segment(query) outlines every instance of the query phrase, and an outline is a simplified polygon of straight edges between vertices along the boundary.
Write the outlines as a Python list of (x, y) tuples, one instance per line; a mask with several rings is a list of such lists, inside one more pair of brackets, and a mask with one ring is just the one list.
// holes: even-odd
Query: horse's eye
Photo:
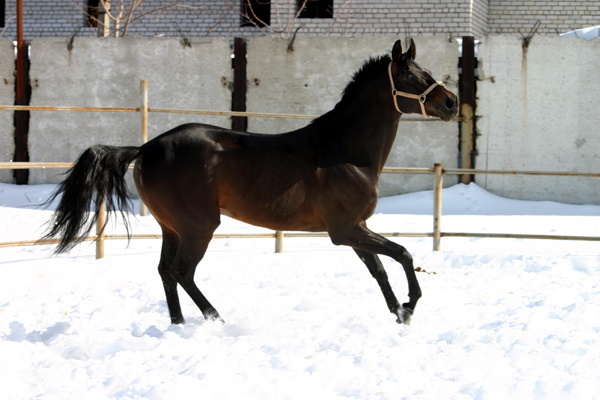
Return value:
[(413, 74), (408, 74), (407, 76), (407, 80), (413, 80), (415, 78)]

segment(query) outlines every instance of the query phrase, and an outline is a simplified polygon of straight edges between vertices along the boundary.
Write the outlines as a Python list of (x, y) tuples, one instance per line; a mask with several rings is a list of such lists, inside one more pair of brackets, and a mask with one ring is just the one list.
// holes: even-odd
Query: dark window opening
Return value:
[(5, 26), (5, 0), (0, 0), (0, 28), (4, 28)]
[(297, 0), (297, 6), (300, 11), (299, 18), (333, 18), (333, 0), (307, 0), (306, 2), (303, 0)]
[(243, 15), (241, 26), (253, 26), (264, 27), (270, 25), (271, 4), (270, 0), (242, 0), (241, 11)]
[(88, 27), (97, 27), (98, 23), (98, 19), (99, 13), (98, 14), (99, 4), (99, 0), (87, 0), (86, 15), (86, 22)]

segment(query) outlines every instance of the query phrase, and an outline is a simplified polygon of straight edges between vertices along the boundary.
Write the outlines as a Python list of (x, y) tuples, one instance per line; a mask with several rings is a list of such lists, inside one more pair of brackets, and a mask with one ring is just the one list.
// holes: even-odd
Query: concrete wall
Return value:
[[(247, 111), (320, 115), (332, 109), (340, 99), (343, 90), (355, 71), (371, 56), (390, 52), (397, 37), (362, 37), (353, 39), (343, 38), (297, 38), (294, 43), (294, 52), (287, 52), (288, 41), (274, 38), (254, 38), (249, 41), (247, 75), (249, 82), (247, 97)], [(401, 122), (393, 149), (386, 166), (419, 167), (433, 167), (434, 163), (442, 163), (448, 167), (457, 167), (458, 122)], [(423, 67), (431, 70), (436, 79), (447, 81), (449, 90), (456, 93), (458, 44), (443, 37), (416, 37), (415, 41), (417, 48), (417, 62)], [(432, 178), (428, 175), (394, 175), (384, 174), (381, 180), (380, 191), (382, 196), (432, 189)], [(293, 130), (309, 124), (307, 120), (292, 120), (256, 118), (249, 120), (248, 130), (252, 132), (275, 133)], [(456, 182), (451, 179), (445, 179), (448, 185)]]
[[(14, 47), (12, 41), (3, 37), (0, 41), (0, 104), (5, 105), (13, 105), (15, 101), (15, 70)], [(14, 112), (9, 110), (0, 110), (0, 162), (9, 162), (13, 160), (15, 150), (14, 133)], [(13, 170), (0, 170), (0, 182), (9, 183), (13, 182)]]
[[(600, 56), (600, 39), (589, 40), (573, 37), (551, 37), (535, 36), (528, 49), (523, 49), (519, 36), (504, 35), (484, 37), (479, 47), (479, 72), (477, 113), (480, 117), (477, 123), (480, 136), (477, 140), (477, 169), (503, 169), (600, 172), (600, 114), (598, 68)], [(578, 204), (587, 203), (600, 204), (600, 178), (535, 177), (478, 175), (475, 181), (483, 187), (501, 196), (520, 199), (549, 200)]]
[[(223, 38), (192, 39), (192, 48), (184, 46), (178, 38), (77, 38), (71, 51), (67, 50), (67, 40), (63, 38), (40, 38), (32, 42), (30, 75), (32, 88), (31, 106), (140, 107), (140, 79), (149, 80), (149, 108), (162, 108), (231, 110), (231, 93), (227, 83), (231, 81), (231, 53), (229, 41)], [(139, 113), (59, 112), (32, 112), (29, 133), (29, 151), (31, 161), (75, 161), (82, 151), (92, 144), (141, 145), (141, 117)], [(148, 127), (149, 139), (185, 122), (202, 122), (230, 128), (230, 118), (222, 116), (183, 115), (150, 113)], [(30, 184), (60, 182), (59, 170), (38, 170), (31, 170)]]

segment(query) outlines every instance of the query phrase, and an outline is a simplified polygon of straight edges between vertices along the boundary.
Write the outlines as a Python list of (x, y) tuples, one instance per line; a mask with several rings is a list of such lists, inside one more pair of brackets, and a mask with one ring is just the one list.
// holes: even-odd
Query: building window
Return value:
[(5, 0), (0, 0), (0, 28), (4, 28), (5, 26)]
[(86, 15), (86, 23), (88, 27), (97, 27), (98, 17), (99, 0), (87, 0)]
[(299, 18), (333, 18), (333, 0), (297, 0), (297, 6), (300, 13)]
[(270, 0), (242, 0), (241, 10), (243, 17), (241, 26), (253, 26), (264, 27), (270, 25), (271, 4)]

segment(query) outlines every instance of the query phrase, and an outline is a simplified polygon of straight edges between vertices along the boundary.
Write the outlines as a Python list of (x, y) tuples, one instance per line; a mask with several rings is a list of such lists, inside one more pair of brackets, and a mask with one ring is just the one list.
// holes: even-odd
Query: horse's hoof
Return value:
[(185, 324), (185, 320), (182, 315), (181, 317), (179, 317), (171, 318), (171, 324)]
[(397, 315), (398, 317), (396, 321), (399, 324), (403, 324), (410, 325), (410, 322), (413, 312), (414, 311), (409, 308), (403, 308), (405, 307), (398, 309)]
[(225, 321), (221, 318), (219, 314), (215, 312), (216, 313), (212, 313), (205, 315), (204, 316), (206, 321), (215, 322), (220, 322), (223, 326), (225, 323)]

